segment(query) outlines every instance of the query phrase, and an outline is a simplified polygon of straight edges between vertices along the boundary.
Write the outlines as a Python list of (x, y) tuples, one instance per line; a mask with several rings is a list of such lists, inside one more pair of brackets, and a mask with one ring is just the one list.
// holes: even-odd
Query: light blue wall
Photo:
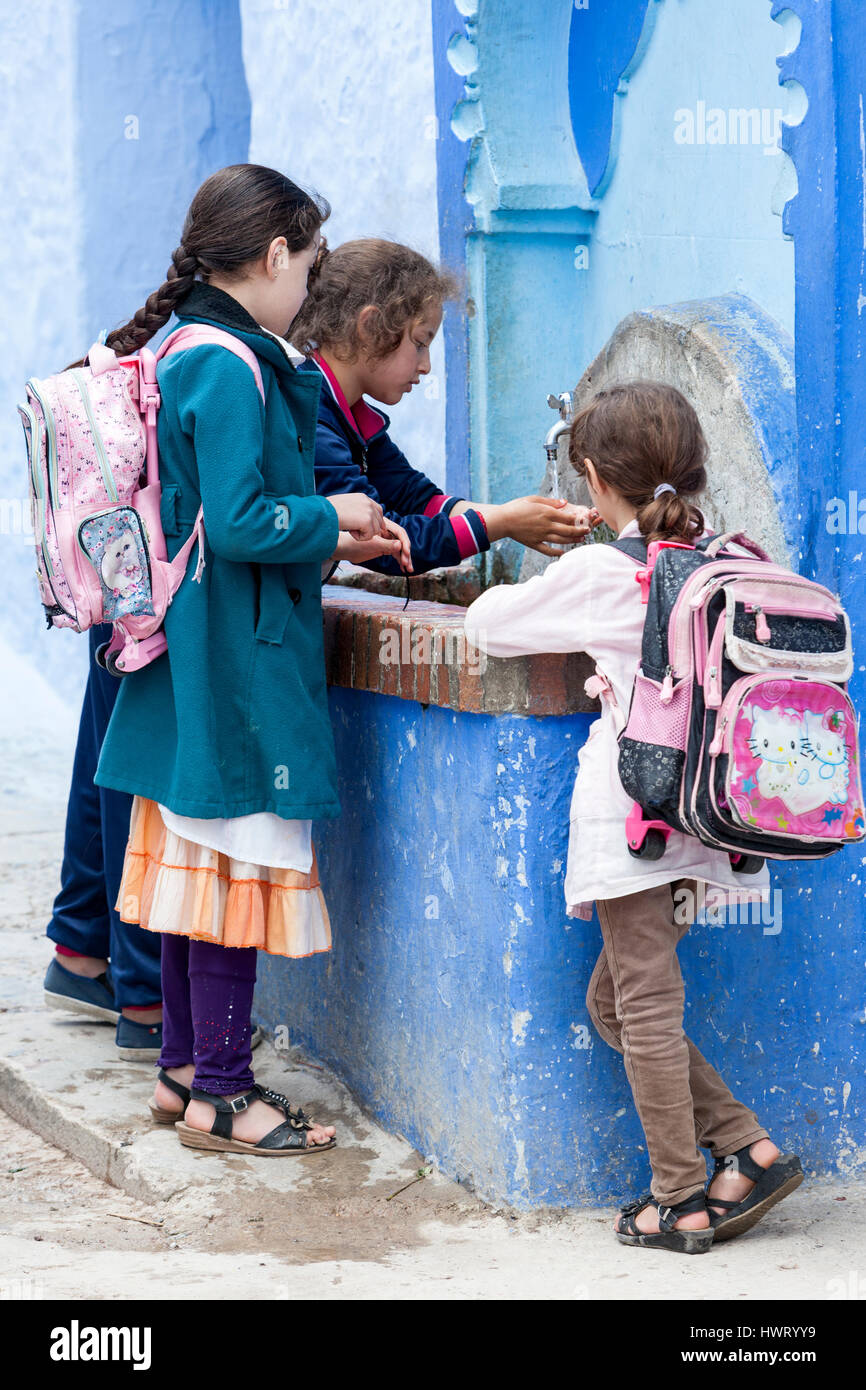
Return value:
[[(730, 110), (765, 110), (765, 131), (774, 110), (797, 110), (796, 102), (779, 85), (776, 57), (786, 47), (787, 32), (770, 18), (771, 5), (755, 0), (651, 0), (645, 26), (651, 30), (644, 57), (628, 81), (626, 94), (617, 97), (620, 127), (590, 247), (582, 335), (588, 364), (626, 313), (658, 303), (712, 297), (734, 290), (750, 297), (793, 334), (794, 325), (794, 247), (783, 235), (781, 217), (773, 209), (780, 180), (791, 179), (787, 155), (764, 152), (776, 144), (729, 143), (742, 129), (728, 118)], [(728, 143), (677, 143), (675, 131), (688, 135), (687, 119), (676, 112), (692, 112), (695, 139), (708, 134), (707, 122), (700, 120), (699, 102), (707, 115), (716, 107), (725, 113), (725, 124), (711, 120), (709, 134), (727, 136)], [(578, 34), (590, 11), (573, 11), (572, 34)]]
[[(8, 343), (0, 361), (0, 479), (7, 514), (27, 512), (25, 455), (16, 406), (28, 376), (47, 376), (83, 354), (102, 330), (125, 322), (164, 279), (190, 198), (204, 176), (225, 164), (246, 160), (249, 143), (249, 101), (244, 78), (238, 0), (75, 0), (39, 0), (17, 12), (5, 11), (2, 22), (2, 70), (11, 112), (3, 139), (2, 263)], [(35, 583), (32, 544), (3, 525), (4, 590), (1, 633), (31, 660), (72, 707), (77, 703), (86, 668), (86, 640), (72, 633), (45, 630)]]
[(0, 498), (3, 508), (0, 548), (4, 598), (0, 610), (0, 640), (38, 665), (50, 684), (77, 692), (86, 662), (86, 643), (67, 632), (46, 633), (35, 577), (35, 559), (31, 532), (24, 441), (17, 410), (27, 376), (49, 374), (79, 354), (84, 321), (80, 265), (80, 190), (76, 174), (77, 86), (74, 76), (76, 11), (62, 0), (37, 0), (25, 7), (4, 6), (0, 32), (0, 68), (4, 93), (3, 139), (0, 143), (0, 271), (4, 306), (0, 360)]
[(250, 108), (241, 53), (239, 0), (111, 0), (78, 0), (77, 105), (78, 175), (83, 219), (82, 242), (83, 295), (88, 347), (101, 328), (122, 324), (164, 280), (191, 196), (205, 177), (222, 166), (247, 159), (250, 133)]
[[(544, 6), (513, 0), (435, 0), (435, 41), (465, 80), (461, 99), (455, 102), (453, 81), (439, 81), (440, 118), (466, 142), (465, 172), (449, 146), (440, 149), (440, 200), (451, 208), (462, 191), (474, 218), (465, 243), (470, 298), (469, 365), (471, 491), (496, 500), (535, 489), (544, 471), (543, 438), (554, 417), (546, 406), (546, 393), (571, 389), (617, 325), (632, 310), (737, 292), (748, 296), (792, 333), (794, 314), (793, 244), (784, 238), (780, 210), (796, 184), (791, 165), (784, 153), (765, 153), (760, 118), (754, 145), (729, 121), (729, 111), (760, 111), (773, 148), (776, 110), (800, 119), (799, 95), (779, 87), (776, 57), (794, 41), (791, 24), (776, 24), (764, 0), (627, 0), (620, 25), (610, 26), (609, 7), (577, 9), (567, 0)], [(706, 119), (715, 107), (724, 115), (726, 143), (707, 144)], [(467, 373), (458, 351), (448, 359), (449, 391), (456, 393)], [(675, 131), (685, 131), (684, 110), (695, 114), (695, 144), (677, 143)], [(612, 97), (612, 65), (623, 62), (626, 74)], [(582, 147), (596, 192), (593, 198), (580, 157)], [(614, 132), (608, 159), (602, 155), (608, 131)]]
[[(496, 501), (535, 490), (543, 471), (543, 437), (550, 423), (546, 394), (574, 384), (584, 364), (578, 326), (585, 285), (574, 272), (574, 246), (588, 235), (594, 213), (570, 128), (568, 77), (570, 4), (530, 8), (521, 0), (436, 0), (434, 35), (452, 69), (465, 80), (462, 97), (455, 103), (453, 81), (437, 82), (440, 123), (467, 144), (465, 173), (450, 144), (440, 144), (440, 202), (456, 228), (455, 199), (464, 193), (473, 218), (466, 237), (470, 471), (469, 491), (473, 497)], [(447, 368), (449, 399), (465, 385), (464, 364), (452, 349)], [(497, 552), (516, 567), (518, 549), (506, 541)], [(452, 452), (460, 449), (460, 440), (451, 440)]]
[[(401, 0), (396, 6), (341, 0), (242, 0), (243, 56), (251, 103), (250, 160), (282, 169), (305, 187), (319, 190), (331, 203), (332, 215), (324, 230), (331, 246), (359, 236), (378, 236), (407, 243), (434, 261), (449, 253), (439, 242), (436, 178), (437, 125), (434, 96), (430, 0)], [(392, 435), (410, 461), (441, 485), (445, 480), (445, 391), (443, 338), (440, 333), (432, 346), (432, 373), (391, 411)]]

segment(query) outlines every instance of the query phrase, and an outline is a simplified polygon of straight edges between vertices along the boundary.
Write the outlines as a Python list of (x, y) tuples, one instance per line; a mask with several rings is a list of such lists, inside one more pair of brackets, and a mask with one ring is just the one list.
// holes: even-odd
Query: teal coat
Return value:
[(281, 348), (230, 295), (198, 283), (180, 305), (179, 322), (206, 322), (232, 331), (256, 352), (263, 375), (264, 405), (249, 366), (221, 346), (203, 345), (177, 352), (158, 364), (162, 401), (158, 423), (163, 522), (170, 559), (190, 533), (201, 501), (203, 506), (206, 563), (200, 583), (194, 582), (195, 553), (165, 619), (168, 651), (149, 666), (123, 678), (94, 780), (101, 785), (156, 800), (178, 814), (203, 818), (234, 817), (267, 810), (285, 818), (325, 818), (339, 815), (335, 754), (327, 706), (321, 599), (321, 564), (336, 548), (340, 524), (331, 502), (315, 495), (314, 458), (320, 374), (297, 372)]

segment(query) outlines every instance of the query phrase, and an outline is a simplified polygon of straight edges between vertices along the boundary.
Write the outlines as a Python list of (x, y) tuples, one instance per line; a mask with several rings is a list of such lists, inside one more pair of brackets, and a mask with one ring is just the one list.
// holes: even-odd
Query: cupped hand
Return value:
[(387, 516), (383, 516), (383, 526), (386, 532), (399, 540), (399, 550), (387, 552), (395, 555), (405, 573), (413, 573), (413, 568), (411, 554), (411, 544), (408, 534), (404, 528)]
[(383, 533), (384, 514), (381, 504), (365, 493), (346, 493), (329, 496), (327, 499), (337, 512), (340, 530), (347, 531), (358, 541), (372, 541)]
[(340, 531), (337, 547), (331, 558), (337, 560), (344, 560), (362, 566), (368, 561), (384, 555), (390, 555), (399, 560), (402, 547), (401, 538), (382, 534), (369, 541), (358, 541), (349, 531)]
[(563, 553), (561, 547), (582, 542), (591, 529), (600, 523), (601, 518), (596, 509), (570, 503), (563, 499), (535, 495), (517, 499), (506, 504), (508, 530), (507, 534), (521, 543), (547, 556), (557, 557)]

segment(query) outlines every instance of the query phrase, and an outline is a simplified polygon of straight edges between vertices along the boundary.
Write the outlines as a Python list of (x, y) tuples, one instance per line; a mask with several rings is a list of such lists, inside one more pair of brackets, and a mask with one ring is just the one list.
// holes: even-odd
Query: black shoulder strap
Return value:
[(618, 550), (627, 555), (639, 564), (645, 564), (647, 557), (647, 542), (640, 536), (614, 540), (605, 544)]

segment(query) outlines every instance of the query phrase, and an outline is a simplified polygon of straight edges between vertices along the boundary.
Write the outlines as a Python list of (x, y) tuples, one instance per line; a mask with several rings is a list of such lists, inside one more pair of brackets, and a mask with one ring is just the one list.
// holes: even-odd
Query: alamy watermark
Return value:
[(31, 502), (29, 498), (0, 498), (0, 535), (18, 537), (30, 544), (34, 544), (35, 536)]
[(401, 623), (399, 629), (391, 626), (379, 633), (379, 661), (381, 665), (458, 665), (475, 674), (482, 674), (487, 668), (487, 653), (473, 645), (467, 638), (462, 628), (431, 628), (421, 623), (412, 628), (409, 623)]
[(760, 900), (750, 895), (747, 889), (726, 888), (698, 881), (697, 893), (688, 888), (678, 888), (674, 894), (674, 921), (679, 924), (702, 922), (712, 927), (721, 927), (727, 925), (762, 925), (763, 935), (778, 935), (782, 928), (782, 892), (775, 888), (766, 900)]
[(853, 490), (848, 490), (847, 499), (833, 497), (826, 502), (826, 528), (829, 534), (848, 535), (866, 535), (866, 496), (862, 496)]
[(706, 101), (698, 100), (693, 108), (678, 108), (674, 113), (674, 140), (678, 145), (700, 146), (743, 145), (762, 146), (764, 154), (772, 155), (779, 154), (783, 113), (782, 108), (734, 108), (708, 107)]
[(82, 1326), (78, 1319), (73, 1319), (69, 1326), (57, 1326), (51, 1331), (50, 1359), (54, 1361), (114, 1361), (131, 1362), (135, 1371), (150, 1369), (151, 1363), (151, 1348), (152, 1336), (150, 1327), (130, 1327)]
[(851, 1269), (846, 1277), (838, 1276), (827, 1281), (825, 1285), (828, 1299), (860, 1301), (866, 1301), (866, 1277), (861, 1271)]
[(46, 1298), (45, 1286), (41, 1280), (25, 1277), (0, 1280), (0, 1301), (19, 1301), (42, 1300)]

